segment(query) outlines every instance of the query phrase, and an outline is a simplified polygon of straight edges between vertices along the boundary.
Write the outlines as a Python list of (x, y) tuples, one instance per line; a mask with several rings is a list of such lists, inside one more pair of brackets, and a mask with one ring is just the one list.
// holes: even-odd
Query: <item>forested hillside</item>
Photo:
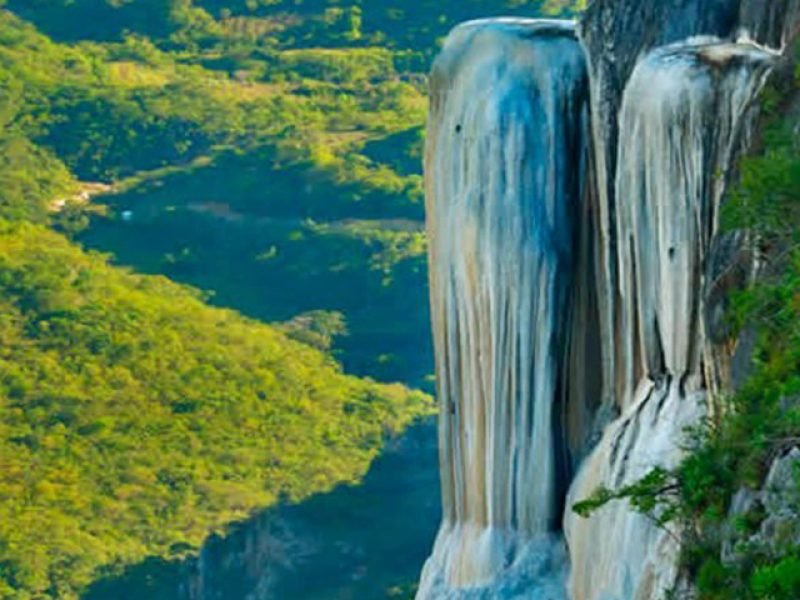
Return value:
[[(51, 152), (78, 180), (114, 185), (92, 208), (110, 208), (80, 236), (86, 244), (114, 253), (120, 261), (147, 272), (164, 274), (214, 293), (211, 301), (269, 321), (289, 321), (306, 311), (301, 323), (339, 323), (335, 351), (350, 372), (423, 385), (431, 370), (425, 286), (420, 159), (425, 106), (425, 72), (440, 37), (459, 19), (502, 13), (534, 14), (541, 3), (478, 0), (462, 3), (424, 2), (410, 6), (394, 1), (343, 6), (333, 2), (196, 2), (156, 0), (128, 1), (30, 2), (9, 2), (7, 6), (39, 29), (15, 21), (4, 24), (8, 35), (15, 39), (6, 62), (26, 95), (13, 103), (26, 107), (13, 123), (38, 147), (18, 159), (47, 164), (53, 175), (28, 183), (55, 187), (35, 197), (57, 196), (70, 180), (62, 165), (40, 153)], [(67, 203), (59, 216), (71, 229), (84, 220), (78, 203)]]
[(331, 359), (311, 347), (289, 340), (274, 328), (249, 321), (230, 311), (208, 308), (197, 293), (158, 277), (135, 276), (108, 266), (102, 257), (83, 252), (58, 235), (34, 225), (2, 222), (0, 226), (0, 296), (2, 352), (0, 359), (0, 593), (3, 598), (73, 597), (105, 565), (122, 564), (152, 555), (178, 555), (196, 546), (213, 530), (281, 498), (295, 501), (344, 481), (357, 481), (382, 445), (384, 434), (401, 431), (410, 421), (429, 412), (427, 397), (399, 386), (387, 387), (345, 376)]

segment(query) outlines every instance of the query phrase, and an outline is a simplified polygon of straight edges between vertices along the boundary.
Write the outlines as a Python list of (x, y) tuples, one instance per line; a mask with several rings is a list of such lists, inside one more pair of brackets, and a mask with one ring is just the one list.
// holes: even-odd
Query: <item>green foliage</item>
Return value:
[(695, 581), (699, 594), (706, 600), (724, 600), (727, 596), (732, 576), (732, 570), (722, 564), (718, 557), (712, 555), (704, 557), (701, 562), (696, 574)]
[[(380, 448), (384, 434), (401, 430), (409, 421), (430, 411), (429, 399), (399, 386), (384, 386), (348, 377), (324, 354), (288, 339), (274, 328), (243, 319), (232, 312), (207, 308), (195, 292), (159, 278), (134, 276), (108, 266), (102, 257), (86, 254), (57, 235), (35, 226), (3, 223), (0, 227), (0, 340), (0, 566), (0, 580), (9, 598), (74, 597), (101, 565), (130, 562), (148, 555), (169, 555), (171, 547), (198, 545), (210, 531), (282, 497), (294, 500), (359, 477)], [(338, 330), (335, 317), (317, 328), (329, 336)]]
[(750, 580), (750, 588), (754, 597), (772, 600), (793, 600), (800, 597), (800, 556), (789, 556), (771, 565), (761, 566), (756, 569)]
[(750, 158), (741, 164), (741, 184), (735, 191), (731, 202), (726, 204), (724, 214), (725, 223), (728, 227), (747, 229), (765, 240), (792, 239), (800, 242), (800, 234), (793, 227), (800, 218), (798, 204), (794, 195), (800, 186), (800, 163), (797, 159), (793, 128), (795, 123), (780, 121), (765, 133), (767, 147), (762, 155)]
[(26, 138), (20, 136), (6, 137), (0, 136), (0, 217), (10, 219), (26, 219), (41, 222), (46, 222), (49, 206), (61, 196), (68, 196), (76, 187), (74, 178), (65, 166), (48, 151), (35, 145)]
[(415, 583), (402, 586), (396, 586), (389, 589), (386, 594), (387, 598), (391, 600), (412, 600), (416, 595), (418, 586)]
[(151, 273), (160, 273), (212, 292), (211, 301), (268, 321), (288, 321), (298, 314), (318, 310), (333, 310), (344, 314), (349, 334), (334, 339), (334, 348), (349, 371), (389, 381), (399, 380), (422, 385), (430, 369), (425, 260), (422, 226), (414, 212), (352, 184), (334, 185), (309, 169), (269, 168), (275, 156), (266, 150), (241, 156), (231, 155), (137, 183), (121, 194), (101, 199), (110, 207), (111, 218), (98, 218), (79, 239), (94, 247), (113, 251), (121, 262)]
[(352, 142), (419, 124), (424, 116), (424, 97), (416, 87), (395, 79), (391, 54), (382, 49), (322, 50), (289, 51), (263, 59), (255, 69), (269, 72), (270, 83), (255, 83), (235, 67), (228, 75), (178, 63), (173, 55), (162, 53), (144, 38), (129, 36), (120, 44), (72, 46), (57, 45), (8, 13), (0, 13), (0, 35), (5, 43), (0, 48), (0, 75), (15, 83), (0, 98), (0, 123), (13, 121), (17, 130), (49, 148), (82, 179), (112, 181), (139, 172), (187, 162), (227, 145), (245, 149), (267, 143), (278, 144), (285, 160), (309, 163), (335, 181), (357, 182), (382, 193), (401, 194), (420, 185), (416, 180), (405, 181), (392, 172), (355, 153)]
[(575, 504), (572, 508), (578, 515), (587, 518), (611, 501), (624, 499), (628, 501), (633, 509), (640, 513), (651, 517), (658, 526), (665, 527), (675, 519), (680, 508), (675, 496), (680, 488), (673, 474), (662, 468), (655, 468), (643, 478), (635, 483), (616, 490), (610, 490), (606, 488), (598, 488), (589, 498)]
[(347, 334), (347, 326), (343, 314), (335, 311), (322, 311), (318, 310), (304, 313), (293, 318), (282, 326), (283, 331), (291, 338), (323, 351), (331, 350), (334, 338)]
[(48, 34), (62, 41), (91, 40), (108, 42), (119, 41), (128, 31), (160, 40), (164, 47), (197, 50), (208, 50), (241, 45), (243, 41), (265, 47), (273, 46), (276, 31), (281, 35), (277, 43), (283, 47), (386, 45), (400, 49), (411, 49), (430, 58), (438, 41), (458, 22), (491, 15), (573, 14), (585, 7), (585, 0), (466, 0), (448, 3), (437, 0), (422, 0), (412, 3), (395, 0), (372, 1), (356, 0), (345, 2), (338, 0), (137, 0), (133, 3), (113, 0), (9, 0), (10, 7), (32, 20)]
[[(344, 312), (352, 333), (336, 342), (348, 369), (390, 380), (421, 381), (427, 372), (429, 351), (416, 347), (427, 334), (424, 267), (418, 239), (413, 257), (398, 246), (402, 233), (381, 232), (384, 220), (422, 218), (422, 185), (418, 160), (425, 101), (419, 85), (402, 80), (395, 66), (397, 56), (382, 48), (286, 50), (248, 58), (246, 74), (237, 60), (223, 73), (184, 63), (208, 61), (207, 55), (166, 52), (142, 35), (126, 35), (120, 43), (58, 45), (9, 13), (0, 13), (0, 31), (8, 42), (0, 51), (11, 80), (7, 115), (13, 115), (31, 167), (22, 169), (18, 162), (0, 173), (51, 186), (24, 194), (11, 184), (4, 188), (5, 217), (55, 221), (60, 229), (74, 235), (87, 225), (85, 203), (69, 203), (74, 185), (65, 165), (82, 180), (113, 182), (122, 195), (103, 199), (121, 211), (110, 211), (110, 220), (97, 218), (85, 241), (117, 253), (124, 262), (217, 292), (215, 302), (270, 320), (288, 320), (298, 313), (330, 309)], [(123, 225), (120, 215), (131, 201), (147, 206), (146, 213), (163, 215), (157, 231)], [(244, 239), (259, 246), (243, 255), (234, 221), (254, 218), (259, 227)], [(337, 222), (370, 219), (372, 234), (355, 234)], [(141, 256), (141, 250), (158, 248), (140, 235), (173, 242), (153, 256)], [(268, 218), (296, 221), (297, 235), (282, 225), (268, 226)], [(412, 324), (401, 325), (385, 315), (413, 313)], [(33, 150), (52, 159), (52, 168), (44, 169)], [(392, 150), (401, 144), (415, 144), (415, 154)], [(415, 139), (395, 138), (395, 132), (416, 131)], [(208, 245), (208, 235), (232, 241)], [(79, 6), (65, 5), (63, 17)], [(304, 226), (310, 217), (320, 226)], [(213, 207), (201, 216), (198, 207)], [(331, 290), (321, 298), (316, 289)], [(217, 209), (225, 204), (228, 218)], [(267, 259), (270, 249), (280, 252)]]

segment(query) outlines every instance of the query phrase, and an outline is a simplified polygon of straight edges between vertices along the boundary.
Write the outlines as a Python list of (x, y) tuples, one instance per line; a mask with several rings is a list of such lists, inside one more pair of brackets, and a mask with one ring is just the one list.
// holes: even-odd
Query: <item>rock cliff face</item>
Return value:
[[(451, 34), (433, 70), (426, 167), (433, 319), (437, 364), (444, 522), (421, 584), (418, 598), (557, 598), (564, 594), (576, 600), (656, 600), (672, 587), (677, 577), (675, 540), (623, 505), (608, 506), (588, 521), (575, 517), (568, 507), (601, 485), (615, 487), (636, 481), (657, 466), (672, 467), (680, 460), (682, 431), (713, 410), (713, 397), (724, 383), (732, 349), (717, 344), (723, 266), (738, 255), (743, 279), (752, 271), (752, 256), (739, 256), (737, 236), (717, 236), (719, 209), (737, 157), (749, 143), (756, 98), (800, 15), (798, 0), (761, 3), (745, 0), (596, 0), (579, 25), (580, 47), (568, 22), (492, 20), (465, 24)], [(557, 537), (562, 513), (571, 570), (565, 592), (559, 579)]]
[[(785, 556), (800, 544), (800, 500), (795, 483), (800, 462), (800, 448), (794, 447), (773, 460), (762, 489), (756, 491), (747, 489), (740, 490), (733, 499), (727, 529), (727, 537), (722, 550), (722, 558), (725, 563), (738, 566), (747, 559), (744, 549), (756, 547), (767, 556)], [(750, 530), (742, 530), (741, 521), (750, 524)]]
[[(597, 174), (597, 205), (593, 214), (598, 243), (598, 289), (603, 361), (604, 404), (619, 412), (573, 482), (568, 503), (586, 497), (599, 485), (613, 487), (633, 483), (656, 466), (672, 467), (680, 460), (683, 431), (714, 409), (715, 397), (727, 380), (733, 347), (722, 347), (711, 333), (720, 326), (714, 319), (719, 302), (721, 267), (737, 254), (736, 238), (717, 236), (719, 208), (736, 159), (749, 142), (755, 115), (753, 103), (783, 46), (798, 10), (796, 2), (762, 3), (760, 12), (753, 3), (728, 1), (600, 2), (591, 5), (579, 29), (590, 63), (593, 140)], [(616, 600), (660, 598), (675, 584), (677, 544), (669, 535), (620, 504), (606, 507), (588, 521), (566, 511), (565, 528), (571, 557), (570, 596), (578, 600)], [(749, 255), (739, 267), (744, 278), (754, 270)], [(594, 539), (606, 540), (598, 552)]]
[[(427, 421), (406, 431), (402, 437), (388, 441), (385, 451), (376, 461), (359, 486), (341, 486), (332, 492), (314, 497), (301, 504), (274, 507), (232, 528), (225, 536), (215, 536), (207, 540), (198, 557), (183, 564), (175, 575), (180, 584), (179, 590), (158, 595), (153, 593), (152, 581), (144, 581), (140, 590), (124, 598), (168, 598), (172, 600), (304, 600), (324, 598), (374, 598), (383, 596), (387, 589), (398, 584), (396, 576), (411, 577), (424, 559), (423, 545), (433, 538), (440, 513), (436, 498), (430, 498), (430, 491), (438, 489), (434, 424)], [(369, 524), (373, 527), (353, 527), (353, 523)]]

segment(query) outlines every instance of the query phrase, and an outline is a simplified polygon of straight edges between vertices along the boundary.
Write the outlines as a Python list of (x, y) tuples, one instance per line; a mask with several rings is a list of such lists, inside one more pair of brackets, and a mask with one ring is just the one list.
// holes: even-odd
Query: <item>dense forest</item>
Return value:
[[(428, 346), (420, 162), (425, 105), (425, 74), (437, 41), (458, 19), (500, 12), (532, 13), (540, 3), (474, 1), (443, 8), (433, 1), (407, 9), (388, 3), (343, 8), (337, 3), (197, 3), (156, 1), (10, 2), (3, 18), (4, 70), (9, 80), (4, 103), (5, 211), (41, 221), (56, 217), (62, 230), (144, 272), (159, 273), (214, 293), (210, 301), (267, 320), (299, 323), (340, 323), (334, 351), (350, 372), (426, 386), (432, 360)], [(94, 213), (93, 226), (78, 233)], [(101, 195), (88, 207), (86, 195)], [(28, 198), (23, 207), (11, 198)], [(403, 313), (402, 321), (385, 317)]]
[(0, 422), (0, 536), (2, 540), (0, 597), (71, 597), (91, 580), (99, 567), (165, 553), (181, 553), (200, 543), (210, 531), (280, 499), (297, 500), (341, 482), (357, 480), (382, 444), (382, 435), (398, 431), (430, 408), (425, 396), (398, 386), (385, 386), (345, 376), (330, 358), (314, 348), (290, 340), (273, 327), (249, 321), (232, 312), (205, 306), (199, 294), (158, 277), (139, 277), (109, 266), (102, 256), (85, 253), (60, 236), (35, 225), (3, 222), (0, 240), (0, 279), (2, 315), (2, 418)]
[(79, 598), (87, 586), (147, 557), (177, 558), (194, 552), (209, 534), (259, 509), (359, 480), (387, 437), (433, 411), (429, 396), (404, 386), (431, 389), (420, 163), (428, 65), (441, 37), (457, 20), (500, 13), (562, 12), (568, 3), (488, 0), (451, 3), (220, 0), (0, 0), (0, 420), (0, 598)]

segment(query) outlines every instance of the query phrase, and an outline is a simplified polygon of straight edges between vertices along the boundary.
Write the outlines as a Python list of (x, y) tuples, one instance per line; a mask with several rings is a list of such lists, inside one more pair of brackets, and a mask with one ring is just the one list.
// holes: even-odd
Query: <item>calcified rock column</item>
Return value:
[[(609, 427), (574, 482), (568, 503), (585, 498), (599, 485), (616, 488), (640, 479), (656, 466), (673, 467), (679, 459), (683, 429), (701, 421), (706, 393), (703, 359), (706, 340), (702, 319), (705, 262), (717, 224), (726, 176), (740, 143), (748, 109), (762, 85), (774, 56), (754, 46), (698, 40), (656, 49), (636, 66), (624, 94), (620, 114), (616, 182), (615, 253), (618, 282), (609, 299), (616, 304), (616, 355), (613, 388), (622, 416)], [(676, 580), (676, 541), (620, 502), (603, 509), (588, 521), (566, 512), (566, 530), (572, 564), (570, 589), (573, 600), (648, 600), (662, 597)]]
[(560, 410), (575, 258), (574, 253), (584, 174), (587, 85), (583, 53), (568, 22), (505, 20), (471, 22), (454, 30), (434, 66), (426, 155), (427, 207), (431, 273), (431, 297), (440, 407), (440, 450), (444, 519), (434, 550), (424, 570), (418, 598), (475, 597), (534, 597), (544, 599), (559, 597), (557, 545), (552, 538), (561, 510), (558, 489), (565, 475)]
[(607, 413), (616, 408), (622, 391), (607, 382), (618, 382), (618, 362), (623, 348), (618, 344), (620, 332), (615, 294), (620, 284), (618, 269), (617, 254), (624, 250), (624, 241), (616, 238), (618, 198), (616, 188), (616, 173), (620, 138), (619, 119), (623, 92), (639, 59), (654, 49), (703, 35), (729, 40), (745, 37), (774, 48), (784, 47), (797, 25), (800, 14), (800, 0), (592, 0), (581, 19), (579, 36), (586, 49), (590, 73), (592, 99), (593, 157), (596, 164), (598, 201), (593, 210), (595, 237), (599, 242), (596, 249), (599, 294), (598, 300), (601, 319), (605, 388), (603, 398)]

